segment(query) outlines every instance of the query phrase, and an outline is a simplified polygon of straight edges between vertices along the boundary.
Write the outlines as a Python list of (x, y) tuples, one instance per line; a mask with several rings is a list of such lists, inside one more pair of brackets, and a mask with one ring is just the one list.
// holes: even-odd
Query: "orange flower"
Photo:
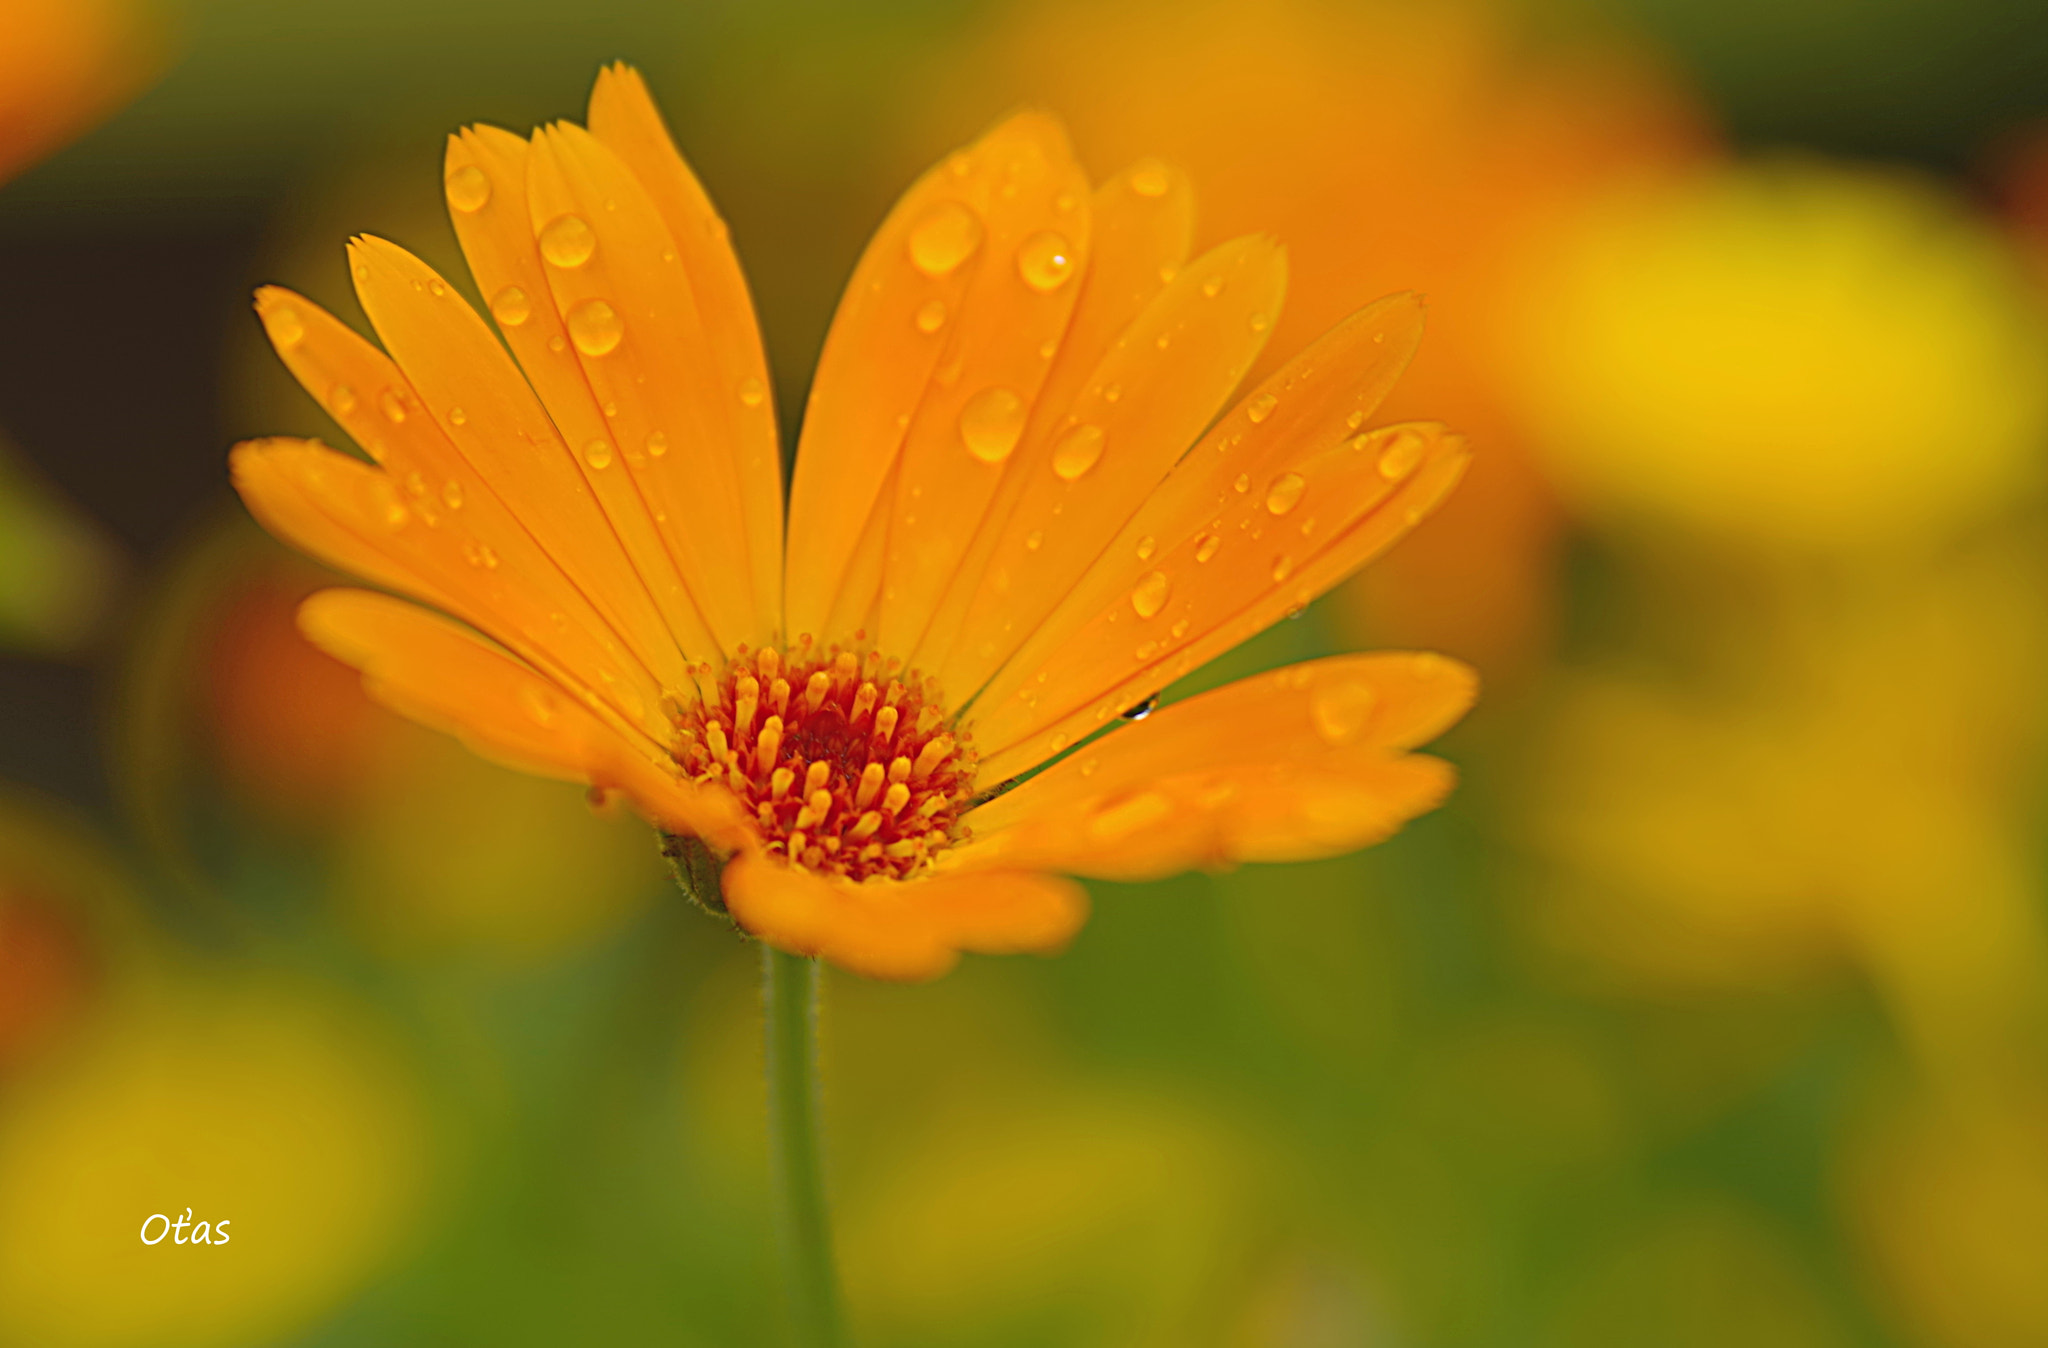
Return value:
[(1356, 314), (1226, 412), (1225, 401), (1260, 352), (1283, 298), (1285, 259), (1270, 239), (1243, 237), (1189, 261), (1191, 193), (1179, 173), (1146, 160), (1091, 192), (1056, 121), (1020, 113), (924, 175), (885, 221), (850, 282), (814, 378), (785, 527), (777, 435), (751, 303), (725, 231), (634, 72), (617, 66), (599, 75), (586, 129), (557, 123), (527, 139), (479, 126), (450, 139), (445, 185), (463, 250), (513, 357), (444, 280), (392, 243), (361, 237), (350, 248), (357, 291), (389, 357), (298, 296), (266, 287), (256, 307), (287, 366), (377, 461), (375, 467), (303, 440), (250, 441), (232, 456), (237, 488), (268, 527), (326, 560), (446, 611), (478, 634), (398, 600), (351, 590), (314, 595), (300, 617), (314, 641), (362, 670), (374, 695), (500, 759), (625, 793), (656, 824), (727, 857), (722, 895), (739, 925), (776, 945), (880, 977), (933, 977), (961, 952), (1057, 948), (1083, 921), (1082, 891), (1047, 871), (1136, 879), (1200, 865), (1324, 856), (1375, 841), (1443, 798), (1452, 776), (1440, 760), (1406, 753), (1460, 716), (1475, 692), (1471, 672), (1439, 656), (1349, 656), (1281, 670), (1120, 724), (1162, 687), (1333, 586), (1437, 505), (1463, 470), (1463, 441), (1432, 422), (1364, 428), (1421, 337), (1420, 303), (1394, 296)]

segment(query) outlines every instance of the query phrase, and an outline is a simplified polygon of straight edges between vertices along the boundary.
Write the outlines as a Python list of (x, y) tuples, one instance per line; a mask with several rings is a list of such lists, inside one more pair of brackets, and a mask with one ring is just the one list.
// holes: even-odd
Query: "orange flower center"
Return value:
[(835, 648), (816, 654), (805, 637), (789, 656), (773, 647), (740, 651), (720, 677), (715, 692), (680, 714), (676, 757), (693, 780), (726, 786), (753, 813), (768, 848), (809, 869), (855, 879), (904, 878), (966, 835), (958, 816), (971, 797), (976, 757), (962, 736), (944, 726), (947, 718), (935, 683), (910, 674), (895, 678), (898, 662)]

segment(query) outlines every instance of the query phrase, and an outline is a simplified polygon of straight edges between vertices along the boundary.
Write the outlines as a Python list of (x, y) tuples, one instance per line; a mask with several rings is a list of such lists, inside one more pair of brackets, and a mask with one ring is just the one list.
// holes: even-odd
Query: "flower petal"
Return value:
[(1440, 760), (1404, 751), (1437, 735), (1460, 717), (1476, 695), (1476, 677), (1467, 666), (1433, 655), (1378, 653), (1318, 660), (1245, 680), (1173, 705), (1106, 736), (964, 817), (976, 840), (944, 857), (946, 869), (1046, 867), (1106, 878), (1139, 879), (1248, 861), (1306, 860), (1345, 852), (1386, 837), (1408, 819), (1435, 806), (1452, 785), (1452, 770)]
[[(1011, 118), (919, 179), (883, 223), (855, 271), (826, 340), (805, 417), (791, 502), (787, 605), (789, 632), (831, 640), (853, 635), (827, 628), (832, 612), (867, 610), (865, 596), (840, 599), (846, 563), (877, 510), (889, 521), (880, 615), (882, 644), (906, 650), (922, 630), (958, 557), (964, 552), (1025, 426), (1073, 309), (1089, 248), (1089, 189), (1056, 121), (1029, 111)], [(900, 457), (904, 469), (893, 497), (882, 495), (883, 480)]]
[[(620, 644), (605, 621), (475, 479), (461, 488), (462, 508), (447, 509), (444, 481), (463, 482), (461, 461), (437, 465), (449, 478), (402, 489), (387, 472), (313, 442), (273, 439), (241, 443), (230, 454), (231, 476), (250, 511), (272, 532), (330, 564), (432, 603), (492, 636), (613, 723), (658, 746), (669, 732), (660, 708), (663, 687)], [(384, 446), (393, 465), (410, 461), (394, 444)]]
[(772, 404), (764, 381), (726, 383), (699, 301), (682, 266), (680, 248), (646, 189), (612, 152), (579, 126), (559, 124), (536, 131), (527, 160), (528, 207), (548, 290), (567, 327), (568, 344), (603, 422), (590, 427), (590, 444), (609, 447), (583, 457), (603, 477), (602, 463), (622, 459), (686, 585), (725, 651), (769, 641), (779, 625), (779, 598), (756, 592), (756, 576), (773, 576), (781, 541), (779, 520), (752, 520), (760, 537), (751, 537), (741, 484), (739, 446), (774, 436)]
[(686, 603), (659, 606), (545, 411), (502, 346), (470, 305), (421, 260), (387, 240), (364, 236), (350, 243), (349, 256), (359, 301), (431, 423), (493, 496), (558, 563), (575, 587), (603, 609), (643, 663), (668, 687), (689, 687), (686, 651), (702, 658), (715, 648), (700, 615)]
[[(591, 135), (613, 152), (646, 190), (667, 225), (710, 344), (714, 389), (768, 388), (770, 376), (754, 307), (725, 223), (675, 145), (639, 73), (621, 62), (601, 71), (589, 101), (588, 124)], [(775, 627), (780, 627), (782, 584), (784, 510), (781, 454), (772, 398), (764, 398), (758, 410), (745, 408), (732, 419), (733, 451), (740, 486), (742, 521), (753, 565), (755, 594), (772, 606)]]
[(1360, 433), (1356, 428), (1388, 389), (1419, 341), (1421, 310), (1414, 297), (1394, 297), (1366, 308), (1274, 376), (1222, 420), (1173, 470), (1095, 565), (983, 691), (970, 712), (987, 786), (1017, 775), (1103, 726), (1119, 712), (1315, 598), (1390, 544), (1427, 513), (1453, 487), (1467, 457), (1463, 441), (1437, 425), (1419, 423)]
[(1103, 355), (1084, 385), (1050, 426), (1042, 450), (1016, 474), (1022, 488), (998, 534), (950, 660), (932, 669), (945, 687), (967, 694), (979, 688), (1061, 603), (1224, 405), (1257, 357), (1282, 303), (1286, 278), (1285, 253), (1270, 240), (1253, 237), (1226, 243), (1181, 270)]
[(1086, 919), (1086, 891), (1061, 877), (1023, 871), (995, 870), (898, 882), (853, 883), (829, 880), (752, 849), (737, 855), (724, 872), (723, 888), (728, 908), (743, 927), (773, 945), (797, 954), (821, 956), (851, 971), (877, 978), (920, 980), (943, 975), (966, 949), (993, 953), (1054, 951), (1066, 944)]
[(684, 783), (644, 741), (630, 741), (566, 697), (551, 680), (467, 632), (404, 601), (362, 591), (328, 589), (309, 598), (300, 608), (300, 629), (320, 648), (363, 671), (365, 688), (374, 698), (405, 716), (455, 735), (478, 754), (524, 771), (581, 781), (624, 792), (655, 822), (674, 831), (687, 831), (724, 847), (743, 847), (752, 836), (729, 794)]

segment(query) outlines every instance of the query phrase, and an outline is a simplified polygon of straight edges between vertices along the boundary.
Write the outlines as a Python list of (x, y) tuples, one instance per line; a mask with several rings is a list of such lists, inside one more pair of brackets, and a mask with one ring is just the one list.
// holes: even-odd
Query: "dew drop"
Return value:
[(1202, 283), (1201, 292), (1205, 298), (1216, 298), (1222, 291), (1224, 287), (1224, 279), (1220, 276), (1211, 276)]
[(1339, 745), (1352, 740), (1368, 723), (1378, 699), (1372, 687), (1362, 681), (1346, 680), (1318, 689), (1311, 699), (1310, 713), (1316, 731), (1328, 744)]
[(1204, 535), (1198, 540), (1194, 555), (1195, 562), (1204, 563), (1212, 558), (1220, 546), (1221, 538), (1218, 533), (1209, 533)]
[(1154, 570), (1141, 579), (1131, 592), (1130, 603), (1139, 618), (1148, 619), (1158, 614), (1165, 606), (1171, 590), (1171, 579), (1163, 572)]
[(591, 440), (584, 448), (584, 458), (593, 470), (602, 471), (610, 465), (613, 459), (613, 449), (609, 441), (601, 438)]
[(914, 321), (918, 331), (928, 334), (938, 331), (944, 324), (946, 317), (946, 307), (943, 301), (935, 299), (920, 307)]
[(1160, 652), (1161, 644), (1156, 640), (1149, 640), (1140, 644), (1134, 651), (1134, 658), (1140, 662), (1150, 661)]
[(594, 232), (585, 220), (574, 214), (564, 214), (554, 218), (539, 233), (539, 245), (544, 258), (557, 267), (571, 269), (581, 266), (594, 254), (597, 242)]
[(1424, 437), (1411, 431), (1402, 431), (1397, 434), (1381, 453), (1377, 469), (1388, 480), (1398, 479), (1413, 471), (1420, 461), (1426, 448)]
[(1277, 583), (1284, 581), (1292, 572), (1293, 564), (1291, 557), (1283, 555), (1276, 559), (1271, 573), (1273, 581)]
[(1044, 536), (1042, 531), (1034, 530), (1029, 533), (1024, 540), (1026, 549), (1030, 551), (1037, 551), (1043, 544)]
[(1156, 550), (1156, 539), (1149, 535), (1140, 539), (1135, 548), (1137, 559), (1141, 561), (1149, 560)]
[(429, 281), (429, 292), (437, 298), (445, 297), (447, 292), (445, 284), (437, 278)]
[(489, 202), (492, 190), (491, 179), (476, 165), (468, 165), (456, 169), (446, 176), (445, 184), (448, 201), (455, 209), (467, 214), (476, 212)]
[(559, 714), (559, 706), (557, 700), (551, 692), (536, 684), (529, 683), (522, 686), (518, 696), (522, 707), (537, 724), (544, 727), (552, 725)]
[(1172, 639), (1179, 640), (1185, 636), (1189, 628), (1190, 624), (1188, 619), (1182, 618), (1174, 623), (1169, 630)]
[(1058, 350), (1058, 338), (1048, 338), (1038, 349), (1041, 359), (1051, 360)]
[(1250, 483), (1249, 474), (1240, 474), (1233, 482), (1233, 489), (1240, 494), (1248, 491)]
[(758, 408), (765, 400), (766, 394), (765, 387), (760, 379), (750, 376), (742, 380), (738, 388), (738, 396), (741, 403), (748, 408)]
[(1061, 479), (1071, 482), (1077, 480), (1089, 472), (1099, 460), (1103, 451), (1104, 435), (1099, 427), (1083, 423), (1069, 428), (1055, 444), (1052, 455), (1052, 469)]
[(547, 344), (550, 351), (557, 353), (564, 351), (566, 346), (565, 340), (559, 333), (550, 337)]
[(570, 310), (567, 320), (570, 335), (578, 350), (587, 356), (598, 357), (606, 355), (618, 347), (624, 336), (624, 322), (610, 304), (603, 299), (591, 298), (580, 302)]
[(526, 292), (516, 285), (508, 285), (499, 290), (493, 298), (490, 305), (493, 316), (505, 327), (517, 327), (524, 324), (530, 316), (532, 309), (531, 302)]
[(935, 277), (947, 275), (960, 266), (979, 247), (984, 229), (977, 216), (965, 206), (957, 202), (944, 202), (932, 208), (911, 229), (908, 238), (908, 251), (914, 266), (925, 275)]
[(1305, 490), (1305, 479), (1298, 473), (1289, 472), (1277, 477), (1270, 485), (1265, 501), (1266, 509), (1275, 516), (1285, 515), (1298, 504)]
[(666, 454), (668, 447), (668, 439), (662, 431), (657, 430), (649, 433), (645, 442), (646, 453), (651, 457), (658, 458)]
[(279, 351), (288, 351), (298, 346), (305, 337), (304, 323), (296, 310), (288, 306), (281, 306), (265, 311), (263, 318), (266, 331)]
[(445, 483), (443, 491), (443, 499), (448, 509), (452, 511), (461, 509), (464, 497), (462, 487), (458, 481), (451, 479)]
[(1269, 325), (1270, 321), (1267, 315), (1263, 313), (1254, 313), (1248, 320), (1249, 329), (1255, 333), (1262, 333), (1266, 331)]
[(416, 498), (424, 498), (428, 493), (428, 487), (424, 477), (419, 471), (411, 471), (405, 478), (405, 487), (409, 494)]
[(387, 389), (380, 396), (379, 405), (386, 418), (395, 424), (405, 422), (407, 410), (403, 401), (395, 390)]
[(993, 464), (1003, 461), (1014, 449), (1024, 425), (1024, 404), (1017, 394), (1006, 388), (991, 387), (975, 395), (962, 409), (959, 421), (960, 435), (969, 452), (982, 462)]
[(1247, 406), (1247, 415), (1253, 423), (1263, 422), (1271, 413), (1277, 405), (1277, 396), (1267, 393), (1257, 397)]
[(1113, 404), (1119, 401), (1122, 391), (1121, 385), (1117, 383), (1110, 383), (1103, 388), (1102, 395), (1106, 401)]
[(1167, 192), (1171, 184), (1170, 170), (1162, 163), (1156, 160), (1146, 160), (1135, 167), (1130, 177), (1130, 186), (1138, 195), (1150, 198), (1161, 197)]
[(329, 404), (334, 413), (339, 416), (345, 416), (351, 413), (357, 405), (357, 395), (349, 385), (338, 383), (331, 388), (329, 394)]
[(1365, 418), (1365, 413), (1361, 410), (1355, 410), (1346, 417), (1346, 427), (1355, 431), (1361, 426)]
[(1031, 236), (1019, 247), (1016, 257), (1019, 273), (1028, 286), (1039, 292), (1049, 292), (1063, 285), (1071, 276), (1074, 264), (1070, 244), (1066, 237), (1054, 231), (1042, 231)]

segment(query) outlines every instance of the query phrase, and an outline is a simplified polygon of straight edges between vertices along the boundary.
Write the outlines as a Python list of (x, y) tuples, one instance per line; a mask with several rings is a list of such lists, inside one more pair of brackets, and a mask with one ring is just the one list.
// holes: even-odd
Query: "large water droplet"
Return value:
[(1298, 473), (1289, 472), (1278, 477), (1270, 484), (1265, 503), (1268, 511), (1277, 516), (1286, 514), (1298, 504), (1305, 490), (1305, 479)]
[(597, 245), (595, 233), (585, 220), (575, 214), (564, 214), (550, 221), (539, 233), (540, 248), (545, 260), (558, 267), (572, 269), (583, 265), (593, 254)]
[(914, 320), (917, 330), (926, 334), (935, 333), (942, 327), (946, 319), (946, 307), (943, 301), (935, 299), (925, 304), (918, 310)]
[(613, 448), (609, 441), (599, 438), (589, 442), (584, 448), (584, 458), (593, 470), (603, 471), (613, 462)]
[(1152, 571), (1142, 578), (1131, 592), (1130, 601), (1134, 611), (1142, 619), (1151, 619), (1164, 608), (1171, 590), (1171, 579), (1162, 571)]
[(960, 266), (979, 246), (984, 231), (979, 217), (959, 202), (944, 202), (932, 208), (911, 229), (908, 238), (908, 251), (913, 264), (925, 275), (935, 277), (946, 275)]
[(1070, 244), (1066, 237), (1054, 231), (1042, 231), (1031, 236), (1019, 247), (1016, 260), (1019, 272), (1026, 284), (1039, 292), (1049, 292), (1064, 284), (1071, 275), (1074, 264)]
[(407, 415), (405, 403), (395, 390), (385, 389), (380, 396), (379, 405), (386, 418), (395, 424), (404, 422)]
[(1062, 479), (1070, 482), (1077, 480), (1089, 472), (1099, 460), (1103, 451), (1104, 435), (1099, 427), (1083, 423), (1069, 428), (1055, 444), (1052, 456), (1052, 465), (1055, 472)]
[(1268, 393), (1260, 395), (1251, 401), (1247, 408), (1247, 416), (1254, 423), (1263, 422), (1277, 406), (1277, 396)]
[(279, 351), (288, 351), (296, 347), (305, 339), (305, 329), (303, 321), (296, 310), (288, 306), (280, 306), (265, 311), (262, 316), (267, 333)]
[(474, 213), (488, 203), (492, 190), (491, 179), (476, 165), (467, 165), (451, 171), (445, 179), (447, 198), (451, 206), (464, 213)]
[(492, 314), (504, 327), (517, 327), (525, 323), (531, 315), (532, 309), (530, 298), (524, 290), (515, 285), (508, 285), (499, 290), (490, 302)]
[(1311, 699), (1311, 718), (1318, 734), (1331, 745), (1343, 744), (1356, 736), (1369, 721), (1377, 701), (1375, 690), (1363, 681), (1345, 680), (1318, 689)]
[(592, 298), (580, 302), (569, 311), (567, 322), (571, 338), (580, 352), (590, 357), (602, 357), (618, 347), (624, 336), (623, 321), (611, 305), (602, 299)]
[(961, 438), (968, 450), (979, 460), (991, 464), (1001, 462), (1013, 451), (1023, 428), (1025, 407), (1022, 399), (1009, 389), (992, 387), (977, 394), (962, 408), (959, 421)]
[(651, 457), (658, 458), (666, 454), (669, 446), (667, 437), (662, 431), (656, 430), (649, 433), (645, 442), (646, 453)]
[(1146, 160), (1135, 166), (1129, 180), (1132, 190), (1141, 196), (1152, 198), (1163, 196), (1172, 184), (1170, 170), (1158, 160)]
[(750, 376), (742, 380), (738, 388), (738, 398), (746, 408), (758, 408), (765, 400), (765, 387), (760, 379)]
[(1403, 430), (1397, 433), (1382, 451), (1378, 466), (1381, 475), (1389, 480), (1398, 479), (1413, 471), (1420, 461), (1426, 449), (1426, 442), (1423, 436), (1412, 431)]

